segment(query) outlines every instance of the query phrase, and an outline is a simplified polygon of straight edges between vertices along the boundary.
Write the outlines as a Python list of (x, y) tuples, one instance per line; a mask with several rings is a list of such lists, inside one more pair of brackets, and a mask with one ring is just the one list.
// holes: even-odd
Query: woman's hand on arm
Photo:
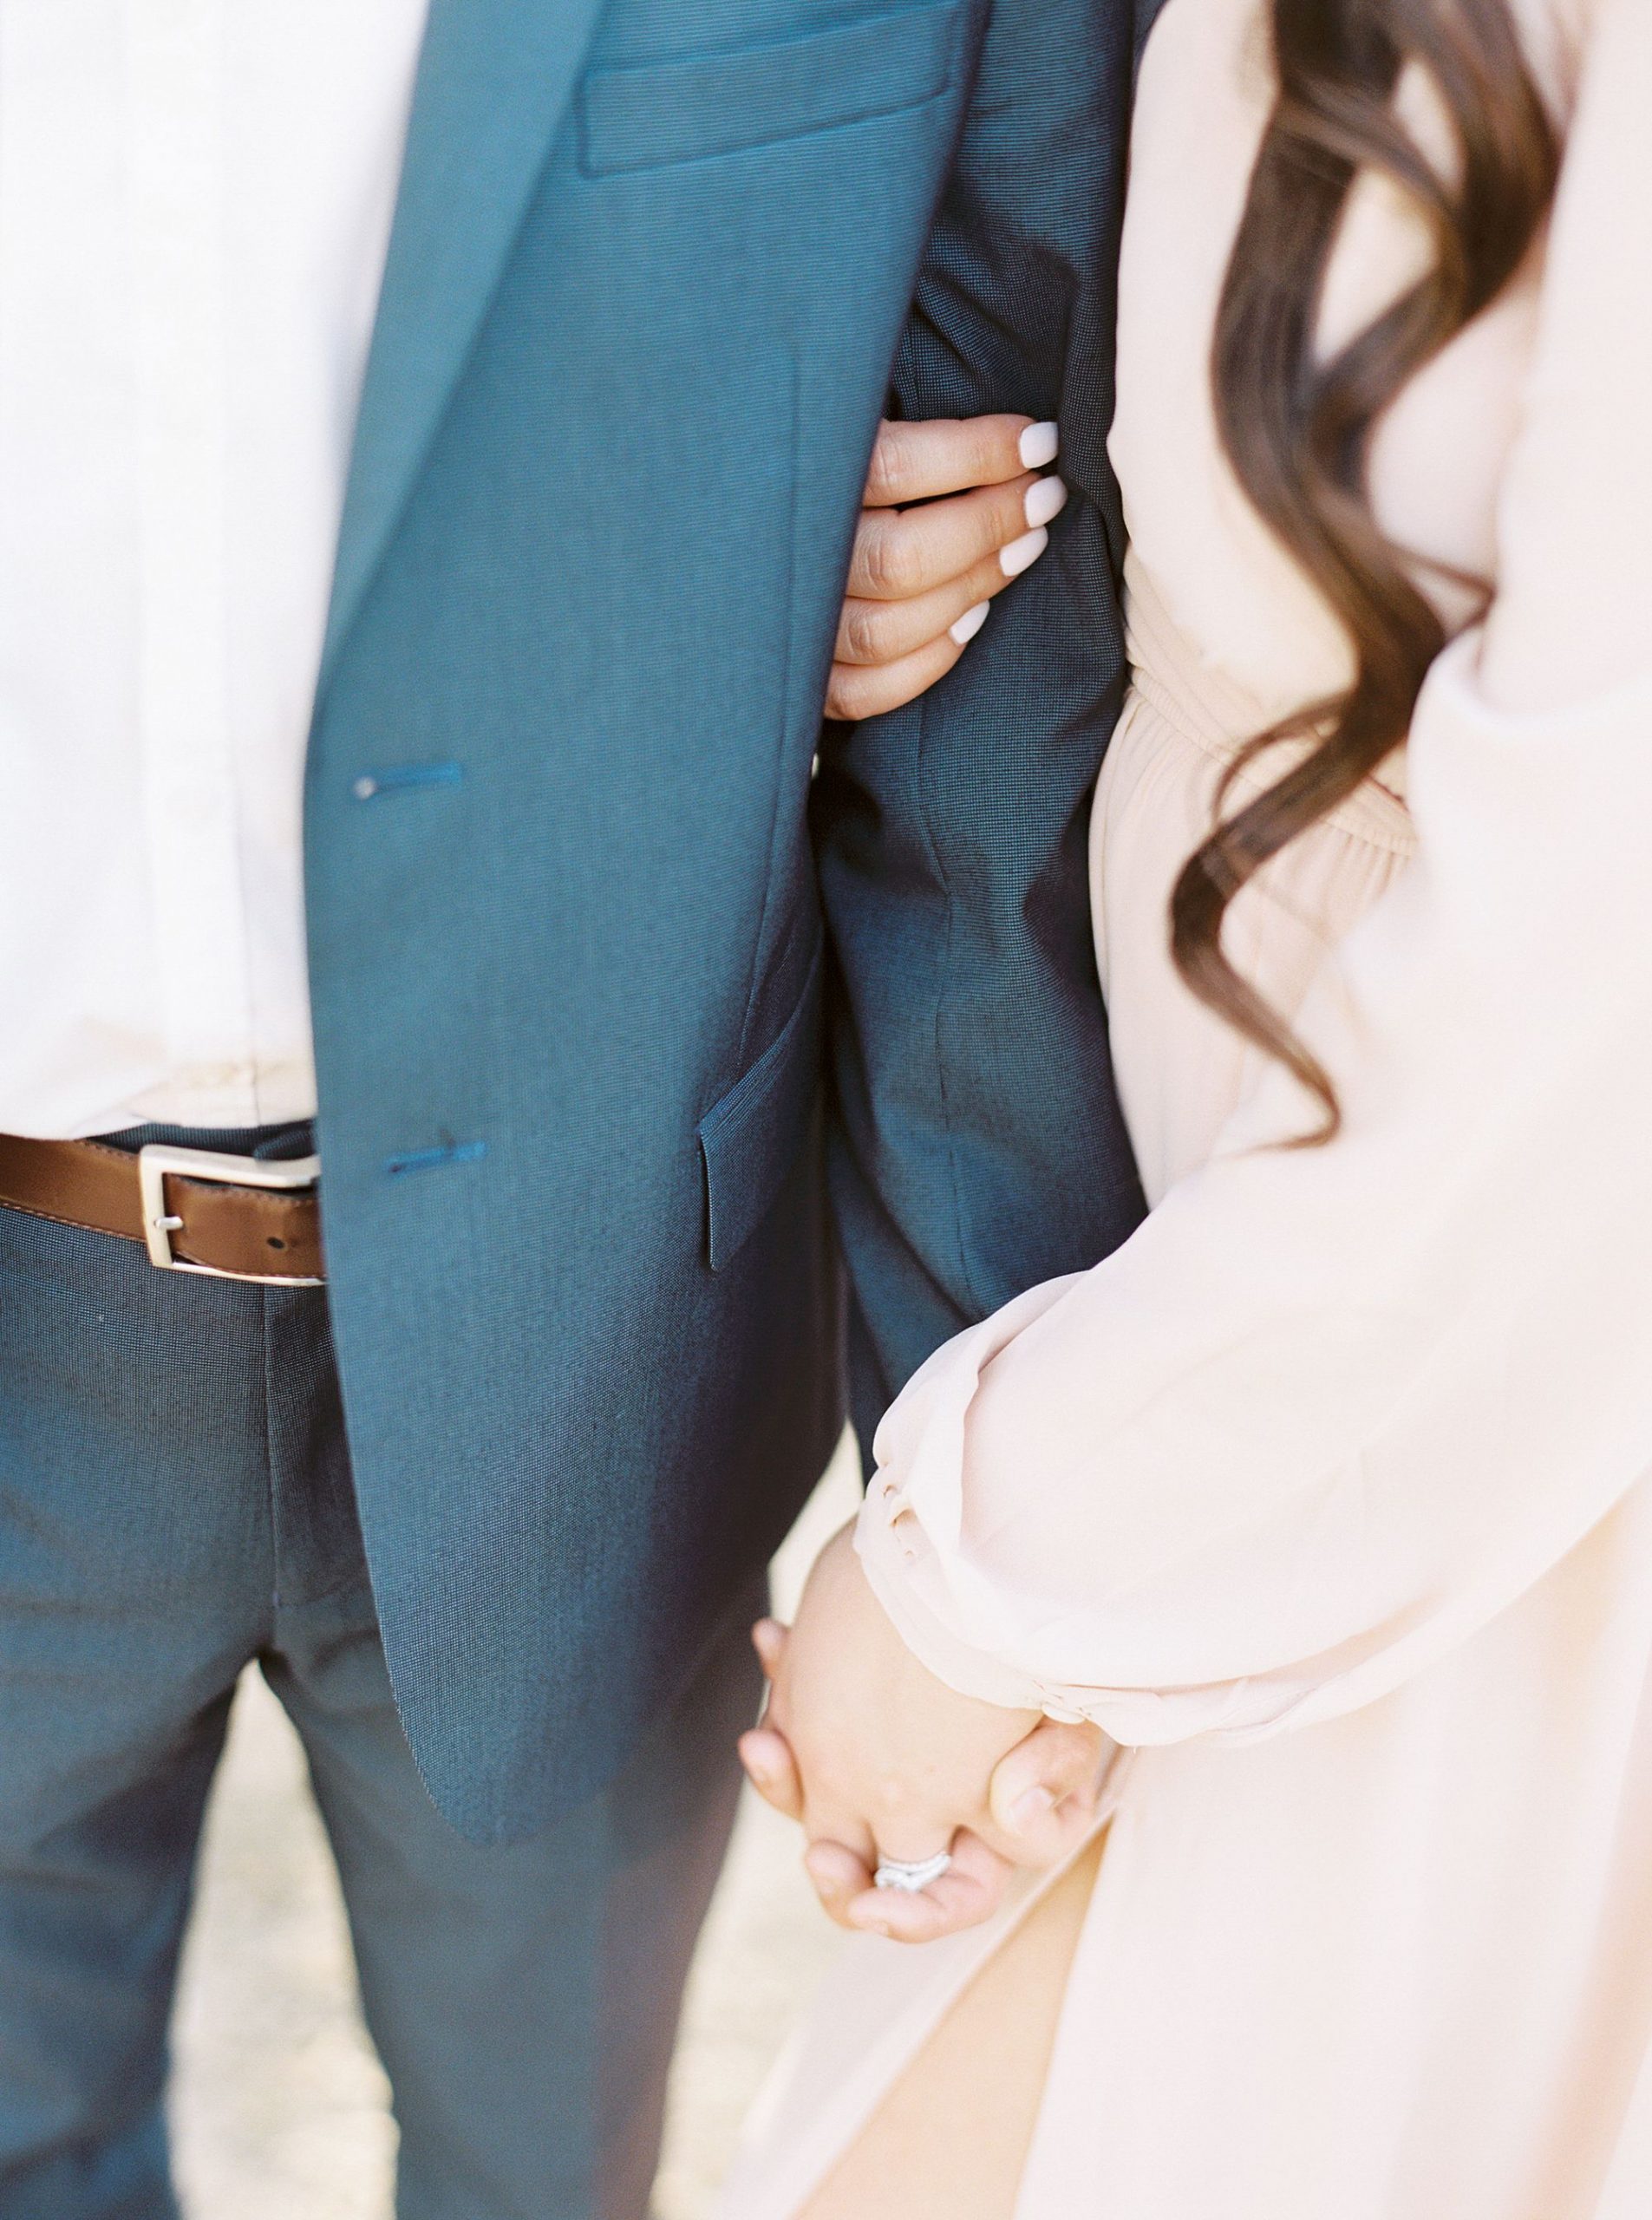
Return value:
[(857, 721), (898, 708), (925, 691), (952, 667), (986, 619), (990, 600), (1044, 552), (1049, 524), (1067, 500), (1062, 480), (1045, 469), (1056, 455), (1057, 428), (1018, 415), (996, 415), (960, 421), (885, 421), (879, 428), (859, 522), (825, 708), (829, 717)]

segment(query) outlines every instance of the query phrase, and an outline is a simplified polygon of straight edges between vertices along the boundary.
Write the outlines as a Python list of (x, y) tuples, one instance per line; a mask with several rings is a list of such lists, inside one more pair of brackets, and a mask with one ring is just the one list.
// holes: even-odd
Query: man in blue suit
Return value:
[[(1089, 1263), (1128, 1231), (1140, 1204), (1112, 1094), (1084, 901), (1082, 813), (1120, 691), (1118, 502), (1104, 452), (1123, 146), (1137, 29), (1126, 0), (428, 0), (245, 10), (0, 0), (0, 748), (11, 838), (0, 919), (0, 2204), (4, 2220), (157, 2220), (173, 2214), (161, 2116), (166, 2022), (200, 1818), (238, 1671), (256, 1656), (300, 1731), (346, 1888), (369, 2020), (396, 2091), (403, 2220), (643, 2214), (680, 1984), (730, 1820), (763, 1570), (842, 1423), (845, 1306), (827, 1209), (826, 1068), (859, 1415), (868, 1419), (935, 1343), (1032, 1281)], [(866, 456), (890, 393), (910, 416), (1006, 408), (1064, 421), (1070, 502), (1047, 555), (948, 680), (909, 710), (821, 735), (821, 707)]]

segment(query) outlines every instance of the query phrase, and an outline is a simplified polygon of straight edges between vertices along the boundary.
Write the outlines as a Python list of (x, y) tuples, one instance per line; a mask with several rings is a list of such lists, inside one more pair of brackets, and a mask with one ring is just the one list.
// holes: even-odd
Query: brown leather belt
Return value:
[(167, 1269), (278, 1284), (318, 1284), (323, 1277), (315, 1158), (277, 1163), (158, 1144), (131, 1152), (92, 1140), (56, 1141), (0, 1135), (0, 1206), (145, 1244), (153, 1263)]

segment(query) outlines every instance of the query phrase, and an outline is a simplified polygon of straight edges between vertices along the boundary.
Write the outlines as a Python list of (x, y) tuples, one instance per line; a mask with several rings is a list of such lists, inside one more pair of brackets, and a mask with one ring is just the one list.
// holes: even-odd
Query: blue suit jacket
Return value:
[[(1113, 281), (1133, 51), (1127, 0), (434, 0), (354, 458), (307, 776), (307, 878), (330, 1296), (361, 1510), (390, 1665), (413, 1746), (435, 1799), (467, 1834), (498, 1840), (540, 1825), (599, 1786), (676, 1688), (792, 1518), (841, 1424), (842, 1303), (823, 1179), (823, 1034), (835, 1033), (837, 1185), (867, 1414), (942, 1337), (1032, 1281), (1094, 1260), (1134, 1224), (1140, 1201), (1112, 1093), (1084, 894), (1083, 812), (1120, 690), (1118, 499), (1107, 465)], [(860, 482), (891, 383), (911, 414), (1006, 407), (1063, 420), (1072, 503), (1044, 562), (1002, 603), (955, 676), (915, 710), (821, 740), (820, 704)]]

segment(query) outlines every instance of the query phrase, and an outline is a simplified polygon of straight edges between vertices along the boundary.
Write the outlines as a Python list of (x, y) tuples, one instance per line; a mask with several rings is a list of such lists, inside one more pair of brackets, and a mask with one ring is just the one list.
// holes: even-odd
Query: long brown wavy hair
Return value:
[[(1171, 902), (1172, 950), (1179, 975), (1203, 1002), (1292, 1072), (1322, 1107), (1322, 1122), (1290, 1146), (1329, 1141), (1341, 1124), (1336, 1090), (1318, 1061), (1223, 952), (1222, 923), (1232, 898), (1269, 859), (1355, 791), (1405, 736), (1426, 671), (1446, 642), (1445, 627), (1418, 581), (1420, 561), (1385, 537), (1374, 515), (1367, 473), (1374, 428), (1406, 383), (1502, 291), (1529, 251), (1552, 198), (1559, 159), (1556, 136), (1505, 0), (1272, 0), (1271, 29), (1278, 88), (1221, 293), (1211, 358), (1218, 426), (1229, 458), (1250, 500), (1347, 628), (1356, 672), (1346, 692), (1310, 702), (1250, 741), (1229, 767), (1218, 799), (1219, 813), (1242, 767), (1283, 739), (1309, 743), (1286, 774), (1216, 826), (1181, 872)], [(1318, 360), (1315, 332), (1325, 274), (1353, 181), (1363, 171), (1387, 173), (1423, 215), (1433, 249), (1428, 272), (1340, 351)], [(1398, 115), (1394, 95), (1408, 63), (1426, 71), (1453, 130), (1459, 159), (1442, 176)]]

